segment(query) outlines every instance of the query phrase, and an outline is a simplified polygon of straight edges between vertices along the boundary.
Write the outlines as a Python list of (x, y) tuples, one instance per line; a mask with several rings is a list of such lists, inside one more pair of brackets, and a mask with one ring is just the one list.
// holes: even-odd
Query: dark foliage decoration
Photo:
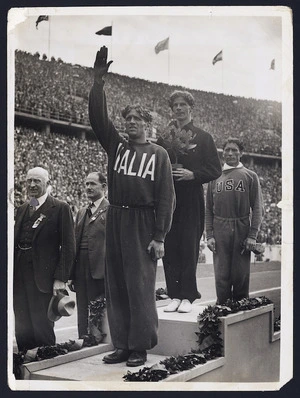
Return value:
[(72, 351), (78, 350), (84, 347), (89, 347), (98, 345), (102, 341), (106, 334), (102, 332), (103, 326), (103, 319), (106, 307), (106, 301), (103, 296), (98, 299), (90, 302), (89, 307), (89, 334), (84, 335), (82, 339), (74, 340), (70, 340), (67, 342), (50, 346), (44, 346), (38, 347), (13, 354), (13, 373), (16, 379), (22, 379), (22, 375), (21, 366), (25, 363), (50, 359), (60, 355), (64, 355)]
[(82, 337), (84, 341), (83, 343), (83, 347), (89, 347), (98, 345), (98, 343), (95, 336), (91, 334), (86, 334), (88, 335), (83, 335)]
[(150, 368), (145, 367), (134, 373), (129, 371), (122, 377), (126, 381), (160, 381), (172, 374), (191, 369), (200, 364), (203, 364), (210, 360), (223, 356), (223, 341), (220, 335), (219, 326), (221, 322), (219, 318), (241, 311), (252, 310), (252, 309), (267, 305), (273, 302), (267, 298), (263, 296), (256, 298), (247, 298), (237, 301), (228, 300), (224, 305), (220, 305), (208, 306), (198, 317), (199, 332), (196, 332), (198, 345), (198, 349), (192, 350), (190, 354), (169, 357)]
[(60, 355), (64, 355), (70, 351), (71, 345), (72, 344), (76, 342), (74, 341), (70, 341), (69, 343), (59, 344), (58, 344), (51, 346), (43, 346), (38, 348), (36, 355), (36, 359), (37, 361), (47, 359), (53, 358)]
[(16, 379), (17, 380), (23, 379), (22, 378), (21, 366), (24, 362), (24, 354), (23, 352), (13, 353), (13, 373)]
[(158, 288), (156, 291), (156, 301), (160, 300), (164, 300), (169, 298), (169, 296), (167, 294), (167, 290), (163, 288)]
[(172, 163), (176, 164), (180, 155), (187, 154), (189, 150), (194, 148), (197, 145), (192, 143), (193, 139), (194, 139), (195, 135), (191, 130), (186, 131), (184, 128), (182, 130), (179, 126), (177, 120), (173, 119), (169, 122), (167, 127), (162, 131), (158, 131), (158, 134), (161, 139), (163, 139), (166, 149), (169, 154)]
[(90, 302), (88, 307), (89, 311), (89, 317), (88, 321), (89, 335), (94, 337), (98, 345), (102, 340), (103, 340), (106, 335), (103, 330), (103, 321), (105, 313), (106, 307), (106, 301), (105, 297), (102, 297), (102, 296), (97, 299)]
[(136, 372), (133, 373), (129, 371), (128, 372), (125, 376), (122, 377), (127, 381), (140, 381), (157, 382), (162, 380), (166, 378), (169, 374), (168, 370), (162, 369), (155, 369), (147, 367), (145, 367)]
[(50, 359), (60, 355), (64, 355), (72, 351), (76, 351), (80, 349), (84, 346), (84, 340), (80, 339), (81, 340), (69, 340), (69, 342), (47, 346), (36, 347), (36, 348), (26, 350), (13, 354), (13, 372), (16, 379), (21, 379), (22, 375), (21, 366), (26, 363), (44, 360), (45, 359)]
[[(272, 301), (266, 297), (264, 296), (260, 296), (262, 297), (252, 298), (245, 298), (241, 300), (237, 301), (228, 300), (225, 304), (225, 306), (229, 307), (231, 309), (231, 313), (235, 313), (241, 311), (250, 310), (263, 306), (270, 304), (272, 304)], [(221, 315), (219, 316), (223, 316), (225, 315)]]
[(178, 373), (178, 372), (191, 369), (197, 365), (206, 363), (207, 361), (204, 355), (200, 354), (189, 354), (185, 355), (180, 355), (176, 357), (173, 356), (168, 358), (165, 360), (159, 363), (163, 364), (170, 374)]
[(274, 325), (274, 330), (275, 332), (280, 331), (281, 327), (281, 320), (279, 315), (275, 320)]
[(223, 342), (222, 338), (220, 336), (219, 326), (221, 322), (219, 319), (219, 306), (208, 306), (202, 313), (198, 318), (199, 332), (195, 332), (198, 337), (197, 344), (198, 342), (198, 350), (191, 350), (194, 352), (203, 353), (207, 359), (213, 359), (222, 356)]
[[(147, 381), (158, 382), (173, 374), (183, 371), (191, 369), (198, 365), (223, 355), (223, 341), (219, 333), (220, 318), (241, 311), (252, 310), (252, 309), (267, 305), (273, 302), (267, 298), (263, 296), (261, 297), (245, 299), (234, 301), (229, 300), (223, 305), (208, 306), (198, 317), (199, 332), (196, 332), (197, 337), (198, 349), (192, 351), (186, 355), (172, 356), (151, 367), (145, 367), (134, 373), (129, 371), (122, 377), (126, 381)], [(59, 355), (64, 355), (69, 352), (92, 346), (99, 344), (99, 337), (92, 333), (91, 326), (97, 329), (102, 338), (106, 335), (102, 332), (103, 326), (103, 319), (106, 306), (106, 302), (105, 298), (101, 298), (90, 302), (89, 309), (89, 323), (90, 333), (84, 336), (79, 340), (70, 340), (66, 343), (49, 346), (37, 347), (31, 350), (27, 350), (13, 354), (13, 370), (16, 380), (22, 379), (22, 375), (21, 366), (25, 363), (53, 358)], [(274, 321), (274, 331), (280, 330), (280, 316)], [(163, 294), (166, 292), (158, 289), (157, 294)]]

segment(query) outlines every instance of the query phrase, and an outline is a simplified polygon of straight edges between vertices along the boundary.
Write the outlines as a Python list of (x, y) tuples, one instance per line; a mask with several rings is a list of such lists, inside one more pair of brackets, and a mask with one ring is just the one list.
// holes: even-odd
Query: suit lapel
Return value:
[(76, 234), (76, 244), (77, 250), (78, 250), (81, 239), (82, 234), (85, 221), (86, 213), (86, 208), (84, 208), (79, 210), (77, 216), (76, 231), (75, 236)]
[(92, 215), (89, 222), (90, 223), (94, 222), (103, 212), (105, 212), (108, 206), (108, 201), (104, 198), (101, 202), (97, 209), (96, 210)]
[(79, 230), (83, 227), (84, 223), (84, 222), (86, 211), (87, 208), (83, 208), (78, 211), (78, 217), (77, 226)]
[(28, 202), (24, 204), (19, 208), (18, 213), (19, 213), (17, 218), (16, 221), (14, 228), (14, 236), (15, 242), (17, 242), (23, 219), (27, 209), (29, 205), (29, 202)]
[(51, 213), (51, 208), (55, 207), (55, 204), (51, 196), (48, 196), (46, 200), (42, 206), (38, 209), (36, 211), (39, 215), (38, 220), (33, 225), (38, 224), (37, 225), (34, 229), (33, 242), (36, 238), (36, 237), (44, 226)]

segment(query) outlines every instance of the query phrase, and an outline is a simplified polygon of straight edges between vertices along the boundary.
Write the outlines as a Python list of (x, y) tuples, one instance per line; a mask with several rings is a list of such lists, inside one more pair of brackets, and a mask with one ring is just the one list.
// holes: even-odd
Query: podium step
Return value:
[(57, 380), (82, 381), (89, 382), (87, 381), (112, 382), (124, 382), (123, 376), (129, 371), (133, 373), (146, 366), (150, 367), (166, 358), (163, 356), (148, 354), (147, 361), (144, 365), (137, 367), (127, 367), (125, 362), (117, 364), (106, 364), (102, 361), (103, 357), (114, 351), (108, 351), (103, 353), (63, 364), (46, 369), (37, 371), (32, 374), (30, 380)]
[(154, 354), (168, 356), (184, 355), (190, 353), (192, 349), (197, 349), (197, 336), (195, 332), (199, 331), (197, 321), (198, 315), (207, 307), (199, 304), (193, 304), (191, 313), (164, 312), (165, 305), (157, 309), (159, 318), (158, 341), (158, 345), (148, 352)]
[[(239, 312), (220, 318), (220, 330), (224, 345), (224, 356), (209, 361), (190, 370), (169, 376), (161, 382), (275, 382), (279, 380), (280, 353), (280, 332), (274, 333), (274, 306), (270, 304), (259, 308)], [(118, 364), (105, 364), (102, 360), (103, 356), (113, 351), (113, 347), (109, 341), (98, 346), (84, 349), (48, 360), (24, 364), (27, 380), (62, 380), (90, 382), (108, 382), (108, 386), (119, 382), (126, 383), (123, 378), (129, 372), (134, 373), (145, 367), (150, 367), (164, 360), (168, 357), (188, 354), (193, 349), (197, 349), (197, 337), (198, 325), (197, 318), (206, 307), (199, 304), (194, 304), (191, 313), (170, 313), (164, 312), (164, 306), (158, 307), (159, 323), (158, 345), (148, 352), (148, 361), (140, 367), (127, 367), (125, 362)]]

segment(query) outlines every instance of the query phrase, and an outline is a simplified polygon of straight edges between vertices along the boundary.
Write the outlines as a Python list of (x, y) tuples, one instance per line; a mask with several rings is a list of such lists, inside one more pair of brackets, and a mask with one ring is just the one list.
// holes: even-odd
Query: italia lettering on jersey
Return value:
[(237, 183), (232, 179), (226, 179), (228, 180), (216, 182), (216, 192), (219, 193), (223, 191), (231, 191), (235, 190), (236, 191), (245, 192), (244, 182), (241, 178)]
[[(153, 182), (154, 180), (156, 159), (155, 153), (150, 155), (146, 152), (143, 153), (140, 159), (137, 159), (137, 152), (130, 149), (125, 149), (123, 145), (122, 143), (119, 143), (116, 153), (115, 163), (113, 168), (117, 173), (130, 176), (136, 176), (145, 179), (148, 175)], [(133, 151), (131, 159), (130, 158)]]

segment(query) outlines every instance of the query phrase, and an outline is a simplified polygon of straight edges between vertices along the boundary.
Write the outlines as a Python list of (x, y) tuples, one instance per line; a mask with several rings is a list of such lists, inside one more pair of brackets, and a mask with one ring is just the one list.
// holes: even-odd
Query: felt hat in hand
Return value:
[(56, 295), (52, 296), (48, 307), (48, 311), (47, 315), (49, 320), (53, 322), (57, 321), (58, 320), (63, 316), (70, 316), (73, 314), (75, 306), (75, 301), (69, 297), (68, 293), (66, 290), (62, 292), (60, 292)]
[(262, 254), (263, 254), (265, 250), (265, 246), (264, 245), (260, 243), (256, 243), (254, 248), (252, 249), (253, 253), (257, 255)]

